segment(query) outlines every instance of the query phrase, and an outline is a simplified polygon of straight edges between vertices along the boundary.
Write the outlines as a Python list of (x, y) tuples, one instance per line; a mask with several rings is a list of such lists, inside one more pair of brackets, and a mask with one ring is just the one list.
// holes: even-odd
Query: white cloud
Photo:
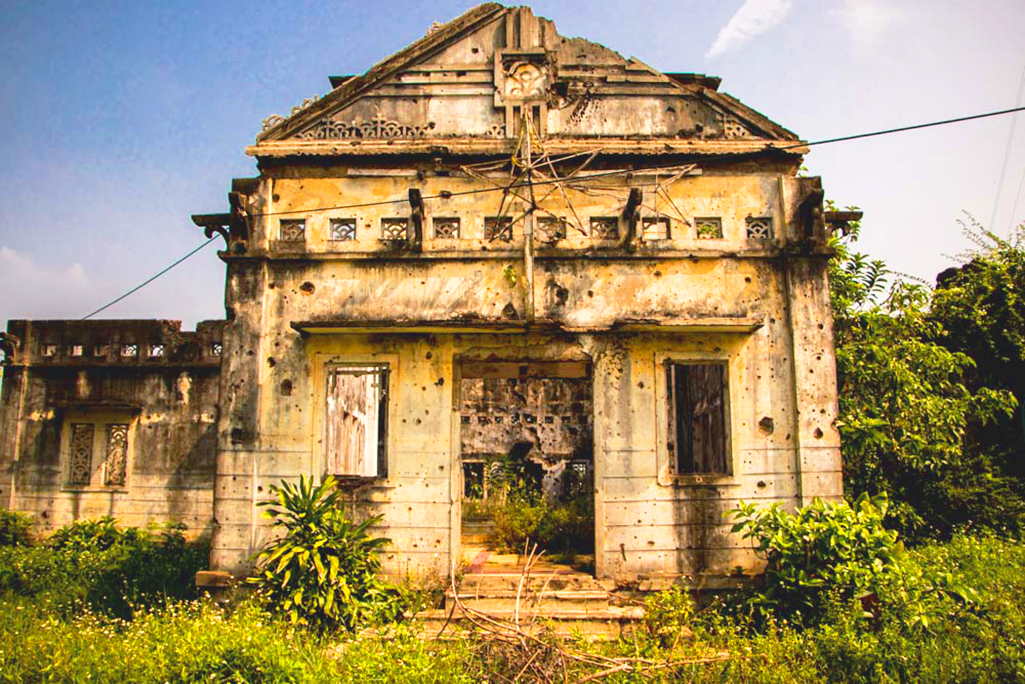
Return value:
[(760, 35), (769, 31), (782, 23), (793, 7), (793, 0), (747, 0), (721, 30), (713, 43), (706, 53), (706, 59), (711, 59), (738, 48)]
[(884, 43), (887, 35), (902, 19), (902, 10), (889, 0), (844, 0), (841, 7), (833, 11), (834, 18), (849, 32), (855, 49), (861, 52), (870, 52)]
[(0, 246), (0, 292), (4, 293), (0, 301), (0, 328), (6, 319), (17, 318), (79, 317), (84, 313), (83, 308), (94, 298), (93, 288), (81, 264), (74, 263), (64, 268), (54, 268), (36, 263), (32, 257), (5, 246)]

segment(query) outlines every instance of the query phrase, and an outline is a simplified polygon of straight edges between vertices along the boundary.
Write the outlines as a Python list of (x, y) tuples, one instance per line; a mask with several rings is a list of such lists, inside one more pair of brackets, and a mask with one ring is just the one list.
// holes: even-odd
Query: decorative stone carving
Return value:
[(567, 222), (564, 218), (549, 216), (537, 217), (535, 237), (542, 243), (550, 244), (554, 244), (565, 238), (567, 233), (566, 226)]
[(484, 137), (495, 138), (506, 138), (506, 128), (504, 124), (492, 124), (484, 133)]
[(381, 239), (392, 241), (399, 241), (407, 239), (409, 226), (409, 218), (382, 218), (381, 223)]
[(617, 217), (592, 217), (590, 222), (592, 237), (605, 240), (615, 239), (619, 239), (619, 222)]
[(458, 239), (460, 236), (460, 219), (457, 217), (447, 218), (439, 218), (437, 217), (433, 219), (434, 233), (434, 237), (440, 239)]
[(730, 117), (724, 117), (722, 121), (724, 136), (732, 139), (747, 138), (751, 137), (750, 133), (745, 126), (734, 118)]
[(487, 241), (496, 241), (508, 242), (512, 240), (513, 236), (513, 222), (511, 217), (486, 217), (484, 225), (484, 239)]
[(72, 425), (72, 431), (70, 449), (70, 458), (68, 483), (72, 485), (89, 485), (91, 476), (94, 427), (93, 424), (81, 423)]
[(377, 115), (371, 120), (362, 122), (354, 120), (350, 122), (327, 120), (321, 121), (313, 128), (298, 135), (298, 139), (388, 139), (421, 138), (426, 137), (435, 126), (434, 122), (429, 122), (424, 126), (407, 125), (399, 122), (389, 120), (381, 115)]
[(293, 116), (307, 108), (313, 104), (318, 100), (318, 96), (314, 95), (313, 97), (304, 99), (302, 103), (293, 107), (290, 112), (287, 118), (280, 115), (272, 115), (263, 120), (261, 132), (265, 131), (278, 125), (283, 122), (289, 117)]
[(105, 467), (106, 474), (105, 479), (105, 485), (124, 485), (126, 480), (127, 464), (127, 450), (128, 424), (109, 424), (107, 428), (107, 451)]
[(771, 239), (774, 237), (773, 230), (773, 223), (771, 217), (747, 217), (746, 222), (746, 235), (748, 239)]
[(503, 94), (506, 99), (523, 101), (530, 100), (545, 99), (547, 94), (547, 78), (542, 68), (535, 64), (527, 62), (516, 62), (507, 69)]

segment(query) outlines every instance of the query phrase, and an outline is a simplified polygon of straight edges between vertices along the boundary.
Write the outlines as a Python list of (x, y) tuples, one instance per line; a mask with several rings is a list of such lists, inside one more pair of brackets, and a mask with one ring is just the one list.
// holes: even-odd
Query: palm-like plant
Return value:
[(382, 517), (375, 516), (355, 525), (341, 510), (335, 478), (329, 477), (315, 487), (312, 478), (300, 477), (298, 484), (283, 481), (280, 486), (273, 485), (269, 488), (273, 498), (257, 504), (267, 508), (264, 512), (284, 534), (268, 543), (258, 556), (259, 570), (249, 581), (259, 587), (276, 608), (286, 614), (292, 622), (327, 629), (339, 626), (352, 629), (365, 620), (387, 594), (386, 585), (377, 577), (381, 565), (376, 552), (390, 540), (371, 537), (366, 531)]

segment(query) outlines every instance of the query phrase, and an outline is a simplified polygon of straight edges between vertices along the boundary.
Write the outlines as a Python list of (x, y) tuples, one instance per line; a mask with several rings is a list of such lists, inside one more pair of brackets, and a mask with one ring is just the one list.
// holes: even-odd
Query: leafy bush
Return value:
[(57, 549), (79, 551), (101, 551), (136, 537), (148, 535), (146, 531), (135, 528), (118, 529), (115, 518), (108, 516), (97, 519), (78, 520), (55, 531), (47, 540), (48, 545)]
[(903, 545), (897, 541), (897, 533), (882, 526), (888, 505), (885, 495), (870, 498), (864, 494), (854, 503), (824, 503), (818, 499), (792, 514), (784, 511), (778, 503), (760, 511), (752, 504), (741, 504), (733, 513), (737, 521), (732, 530), (757, 541), (757, 551), (764, 555), (768, 563), (762, 588), (750, 598), (749, 604), (762, 618), (783, 617), (809, 624), (819, 623), (828, 610), (847, 606), (853, 598), (860, 602), (863, 616), (879, 618), (884, 609), (908, 625), (928, 628), (937, 613), (948, 609), (947, 600), (954, 600), (964, 604), (972, 601), (976, 593), (949, 574), (923, 571), (917, 566), (906, 562)]
[(271, 541), (259, 555), (261, 569), (248, 581), (261, 589), (272, 607), (283, 612), (293, 622), (327, 630), (338, 626), (352, 629), (376, 615), (389, 612), (389, 598), (395, 594), (377, 577), (381, 565), (376, 552), (390, 540), (370, 537), (366, 530), (382, 518), (376, 516), (357, 524), (350, 522), (340, 507), (336, 480), (329, 476), (319, 486), (301, 476), (298, 485), (283, 481), (281, 486), (271, 485), (270, 492), (277, 498), (259, 503), (283, 535)]
[(0, 509), (0, 547), (19, 546), (27, 546), (31, 541), (30, 529), (33, 521), (32, 516), (20, 512)]
[(88, 608), (127, 620), (139, 608), (163, 604), (172, 599), (188, 599), (196, 596), (194, 574), (207, 565), (208, 547), (202, 543), (191, 543), (186, 540), (182, 525), (170, 525), (157, 532), (135, 528), (117, 529), (112, 518), (99, 521), (84, 521), (62, 528), (44, 546), (0, 548), (0, 590), (23, 596), (34, 597), (51, 611), (63, 614)]
[(672, 643), (678, 639), (682, 631), (690, 627), (690, 623), (694, 616), (694, 604), (690, 594), (675, 584), (669, 589), (652, 594), (645, 599), (645, 625), (648, 631), (663, 643)]

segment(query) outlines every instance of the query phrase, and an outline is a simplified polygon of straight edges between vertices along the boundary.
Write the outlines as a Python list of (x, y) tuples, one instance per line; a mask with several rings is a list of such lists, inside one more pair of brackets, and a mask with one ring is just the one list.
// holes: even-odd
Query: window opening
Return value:
[(125, 344), (121, 346), (121, 356), (127, 358), (131, 357), (133, 358), (138, 355), (138, 344)]
[(646, 241), (653, 241), (668, 240), (670, 237), (670, 221), (668, 217), (650, 217), (642, 219), (642, 238)]
[(541, 242), (550, 244), (554, 244), (561, 240), (566, 238), (567, 233), (566, 226), (567, 223), (565, 219), (557, 217), (546, 216), (544, 217), (538, 217), (536, 222), (537, 230), (537, 239)]
[(222, 354), (222, 343), (213, 343), (210, 348), (211, 354), (218, 357)]
[(700, 239), (719, 239), (723, 237), (722, 220), (718, 217), (699, 217), (695, 219), (697, 237)]
[(55, 357), (57, 354), (58, 346), (55, 344), (42, 344), (42, 356), (47, 357)]
[(773, 223), (771, 217), (747, 217), (746, 222), (746, 233), (748, 239), (773, 239)]
[(149, 346), (149, 358), (162, 358), (165, 353), (165, 346), (162, 344), (153, 344)]
[(460, 218), (433, 218), (434, 233), (434, 237), (441, 239), (456, 239), (460, 237)]
[(125, 484), (127, 468), (128, 424), (107, 424), (107, 442), (105, 466), (105, 484), (119, 486)]
[(381, 235), (383, 240), (406, 240), (408, 235), (409, 222), (409, 218), (383, 218), (381, 221)]
[(68, 484), (74, 485), (90, 485), (92, 466), (92, 457), (94, 425), (87, 423), (73, 423), (72, 428)]
[(94, 347), (93, 352), (94, 357), (106, 357), (109, 355), (110, 347), (108, 344), (99, 344)]
[(327, 373), (326, 439), (328, 473), (336, 476), (369, 478), (386, 476), (388, 368), (386, 364), (329, 366)]
[(280, 240), (284, 242), (305, 242), (305, 220), (281, 220), (280, 225)]
[(726, 366), (722, 364), (703, 364), (668, 362), (666, 366), (668, 406), (668, 447), (675, 475), (728, 475), (726, 428)]
[(596, 238), (605, 240), (618, 239), (619, 235), (618, 217), (591, 217), (590, 222), (592, 236)]
[(486, 217), (484, 225), (484, 239), (490, 241), (498, 240), (499, 241), (510, 242), (513, 237), (513, 223), (511, 217)]
[(329, 229), (329, 237), (330, 241), (352, 241), (356, 239), (356, 218), (340, 218), (330, 220)]

